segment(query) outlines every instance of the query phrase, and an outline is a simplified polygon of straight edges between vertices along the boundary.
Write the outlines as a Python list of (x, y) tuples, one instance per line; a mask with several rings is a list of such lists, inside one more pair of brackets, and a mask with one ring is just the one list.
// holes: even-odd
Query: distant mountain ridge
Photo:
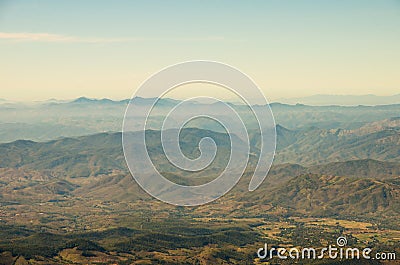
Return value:
[[(27, 104), (6, 102), (0, 104), (0, 143), (9, 142), (21, 139), (25, 139), (37, 141), (42, 141), (58, 139), (62, 137), (74, 137), (104, 132), (121, 131), (125, 111), (129, 100), (93, 99), (82, 97), (68, 102), (53, 100), (37, 103)], [(377, 125), (383, 120), (399, 118), (400, 105), (360, 106), (311, 106), (298, 104), (290, 105), (279, 103), (270, 103), (276, 123), (290, 130), (313, 128), (328, 129), (341, 129), (345, 131), (364, 133), (368, 131), (379, 130), (379, 126), (384, 127), (393, 127), (397, 122), (393, 119), (385, 124)], [(150, 129), (159, 130), (161, 122), (169, 112), (179, 101), (172, 99), (161, 99), (153, 110), (148, 124)], [(184, 110), (174, 114), (178, 116), (192, 113), (200, 113), (204, 110), (212, 109), (216, 117), (223, 117), (226, 113), (220, 104), (197, 102), (185, 106)], [(250, 114), (247, 107), (241, 105), (229, 104), (243, 117), (245, 122), (249, 123), (250, 128), (255, 128), (255, 121)], [(218, 127), (207, 121), (198, 119), (190, 126), (218, 131)], [(140, 106), (146, 107), (155, 100), (148, 98), (136, 98), (132, 100)], [(255, 110), (265, 107), (255, 105)], [(134, 124), (136, 129), (140, 128), (140, 124)]]
[[(272, 101), (271, 105), (283, 104), (284, 105), (297, 105), (322, 106), (365, 106), (388, 105), (400, 104), (400, 94), (389, 96), (379, 96), (371, 94), (365, 95), (329, 95), (319, 94), (306, 97), (292, 98), (281, 98), (277, 100)], [(71, 101), (61, 101), (64, 103), (116, 103), (128, 104), (131, 99), (114, 100), (107, 98), (99, 98), (101, 99), (94, 98), (80, 97)], [(135, 99), (142, 103), (146, 103), (150, 102), (154, 100), (154, 98), (147, 98), (137, 97), (133, 99)], [(181, 101), (178, 99), (166, 98), (162, 98), (161, 101), (167, 101), (175, 103)], [(238, 103), (226, 102), (236, 105)]]
[[(270, 100), (270, 105), (291, 105), (326, 106), (365, 106), (388, 105), (393, 105), (400, 104), (400, 94), (397, 94), (389, 96), (380, 96), (372, 94), (360, 95), (344, 95), (322, 94), (313, 95), (304, 97), (293, 97), (279, 98), (275, 100)], [(40, 101), (35, 101), (35, 103), (40, 104), (52, 103), (57, 104), (80, 103), (117, 104), (127, 104), (131, 99), (129, 98), (116, 100), (108, 98), (93, 98), (82, 96), (71, 100), (51, 98), (51, 99)], [(20, 101), (13, 101), (1, 98), (0, 97), (0, 102), (5, 103), (17, 103), (15, 104), (32, 103)], [(154, 98), (135, 97), (141, 103), (147, 103), (153, 101)], [(161, 101), (167, 101), (176, 103), (182, 100), (171, 98), (162, 98)], [(225, 102), (235, 105), (239, 104), (228, 100)]]
[(288, 98), (281, 98), (276, 101), (288, 104), (300, 104), (320, 106), (335, 105), (349, 106), (366, 105), (379, 105), (400, 104), (400, 94), (389, 96), (379, 96), (371, 94), (365, 95), (327, 95), (319, 94), (306, 97)]
[(136, 104), (144, 105), (149, 104), (157, 100), (157, 104), (176, 104), (181, 101), (177, 100), (168, 98), (159, 98), (161, 99), (151, 98), (135, 97), (132, 99), (114, 100), (106, 98), (99, 99), (83, 97), (80, 97), (76, 99), (68, 102), (63, 102), (61, 103), (84, 104), (123, 104), (125, 105), (132, 101)]

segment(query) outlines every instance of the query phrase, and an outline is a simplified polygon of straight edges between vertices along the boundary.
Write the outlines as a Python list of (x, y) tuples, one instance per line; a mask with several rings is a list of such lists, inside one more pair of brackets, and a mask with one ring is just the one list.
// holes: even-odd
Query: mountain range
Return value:
[[(64, 102), (53, 101), (34, 104), (14, 104), (8, 103), (0, 104), (0, 143), (9, 142), (21, 139), (37, 141), (44, 141), (57, 139), (63, 137), (72, 137), (107, 132), (121, 131), (124, 115), (128, 100), (114, 101), (107, 99), (91, 99), (82, 97), (72, 101)], [(370, 123), (399, 117), (400, 105), (362, 106), (310, 106), (298, 104), (290, 105), (279, 103), (271, 103), (271, 108), (274, 115), (276, 124), (291, 130), (305, 129), (312, 127), (323, 129), (334, 129), (353, 130), (358, 129)], [(161, 99), (149, 118), (149, 129), (160, 130), (160, 123), (168, 113), (179, 101), (168, 99)], [(212, 108), (217, 118), (226, 115), (224, 108), (220, 108), (218, 104), (195, 102), (186, 109), (177, 114), (196, 113), (204, 109), (208, 110)], [(250, 118), (249, 110), (242, 105), (230, 104), (248, 124), (250, 128), (255, 127), (255, 121)], [(195, 121), (190, 126), (222, 132), (220, 127), (204, 119)], [(136, 98), (135, 101), (142, 106), (146, 106), (153, 100), (144, 98)], [(266, 108), (262, 106), (254, 106), (254, 108)]]
[[(398, 119), (394, 120), (390, 119), (372, 123), (355, 130), (307, 128), (307, 129), (290, 130), (277, 125), (277, 150), (275, 160), (276, 164), (292, 163), (307, 166), (349, 161), (370, 159), (396, 163), (400, 163), (400, 128)], [(125, 169), (125, 164), (122, 150), (121, 133), (102, 133), (93, 135), (74, 138), (64, 138), (40, 143), (27, 140), (20, 140), (0, 145), (0, 167), (22, 167), (32, 169), (50, 169), (61, 172), (67, 172), (71, 175), (84, 176), (108, 172), (113, 169)], [(230, 143), (226, 134), (194, 128), (189, 128), (182, 131), (182, 145), (187, 154), (195, 156), (198, 151), (197, 143), (205, 136), (210, 136), (216, 140), (222, 153), (217, 158), (217, 165), (221, 167), (224, 163), (224, 158), (229, 157)], [(163, 166), (165, 171), (172, 171), (167, 161), (162, 155), (159, 131), (147, 131), (150, 138), (148, 149), (152, 151), (157, 163)], [(259, 135), (250, 133), (251, 150), (260, 150)]]
[[(0, 264), (132, 264), (136, 262), (147, 264), (227, 264), (258, 264), (253, 254), (265, 242), (277, 245), (323, 247), (344, 233), (352, 245), (387, 250), (398, 249), (400, 206), (400, 105), (364, 106), (315, 106), (274, 103), (270, 105), (276, 119), (277, 148), (274, 162), (266, 179), (255, 191), (249, 192), (248, 187), (261, 145), (261, 140), (244, 106), (231, 104), (245, 119), (250, 139), (250, 160), (247, 168), (237, 185), (228, 193), (212, 203), (196, 207), (176, 207), (157, 201), (140, 188), (128, 171), (122, 149), (121, 132), (123, 116), (128, 101), (80, 98), (69, 102), (50, 101), (31, 105), (0, 103), (0, 200)], [(205, 137), (213, 138), (218, 148), (215, 160), (204, 171), (188, 173), (171, 165), (163, 153), (158, 126), (168, 112), (178, 101), (162, 100), (150, 120), (151, 127), (146, 132), (147, 147), (152, 161), (165, 178), (181, 185), (201, 185), (217, 177), (228, 163), (231, 145), (228, 133), (206, 121), (192, 122), (180, 132), (179, 142), (182, 153), (193, 160), (200, 155), (198, 144)], [(216, 115), (225, 115), (218, 103), (194, 102), (186, 112), (213, 108)], [(145, 107), (153, 100), (136, 98), (137, 103)], [(247, 149), (243, 145), (235, 146), (238, 151)], [(140, 135), (140, 131), (131, 131), (131, 135)], [(173, 130), (166, 130), (167, 137)]]
[[(392, 222), (400, 213), (400, 206), (398, 202), (400, 198), (400, 145), (387, 144), (393, 149), (383, 152), (387, 147), (372, 152), (377, 145), (372, 141), (362, 141), (358, 144), (351, 139), (338, 140), (339, 134), (325, 135), (319, 131), (300, 136), (300, 132), (292, 132), (280, 127), (277, 135), (293, 133), (296, 138), (292, 144), (285, 138), (268, 176), (259, 189), (251, 193), (245, 192), (252, 169), (250, 165), (240, 183), (220, 201), (231, 204), (248, 201), (249, 205), (269, 205), (280, 207), (292, 215), (305, 215), (331, 217), (355, 216), (373, 219), (383, 215), (387, 216), (387, 222)], [(0, 172), (1, 176), (0, 189), (2, 195), (0, 201), (4, 204), (17, 200), (21, 203), (48, 200), (64, 200), (68, 197), (117, 202), (122, 201), (152, 200), (134, 182), (126, 167), (121, 144), (121, 133), (104, 133), (74, 138), (67, 138), (45, 142), (37, 142), (22, 140), (0, 145)], [(194, 157), (198, 155), (197, 143), (205, 136), (213, 137), (222, 150), (210, 170), (203, 174), (195, 174), (189, 175), (173, 168), (160, 154), (160, 142), (153, 140), (149, 142), (148, 150), (155, 164), (165, 177), (177, 183), (185, 185), (198, 185), (200, 181), (209, 180), (223, 168), (228, 152), (225, 148), (230, 145), (224, 134), (192, 128), (182, 131), (181, 145), (185, 154)], [(281, 163), (290, 152), (296, 153), (295, 148), (306, 146), (306, 139), (312, 139), (307, 148), (307, 164)], [(323, 146), (332, 150), (342, 148), (342, 152), (328, 151), (338, 155), (321, 159), (319, 141), (333, 141)], [(365, 139), (384, 142), (387, 137), (385, 133), (380, 134), (372, 133), (372, 138), (368, 133)], [(358, 159), (366, 155), (351, 156), (349, 161), (350, 155), (365, 149), (368, 153), (368, 159)], [(149, 131), (150, 139), (160, 137), (158, 131)], [(345, 143), (354, 145), (346, 152), (342, 147)], [(257, 210), (249, 207), (247, 215), (257, 214)], [(393, 162), (387, 161), (387, 153), (391, 153)], [(305, 158), (292, 159), (304, 161)], [(383, 157), (382, 161), (376, 160)]]

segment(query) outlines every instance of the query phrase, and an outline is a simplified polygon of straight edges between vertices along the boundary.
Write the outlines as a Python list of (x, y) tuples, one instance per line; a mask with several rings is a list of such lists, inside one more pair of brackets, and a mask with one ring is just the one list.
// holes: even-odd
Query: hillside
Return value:
[(400, 215), (400, 194), (399, 177), (386, 180), (379, 180), (367, 178), (357, 178), (326, 176), (308, 174), (296, 177), (290, 180), (284, 185), (277, 188), (269, 194), (265, 203), (271, 203), (283, 207), (287, 207), (289, 210), (299, 214), (310, 216), (350, 216), (357, 217), (379, 216), (383, 218), (392, 218)]
[[(302, 164), (274, 164), (268, 176), (260, 187), (251, 193), (247, 190), (251, 172), (251, 166), (238, 184), (227, 194), (214, 202), (197, 207), (176, 207), (157, 201), (142, 190), (132, 178), (126, 169), (121, 147), (121, 133), (103, 133), (83, 137), (67, 138), (45, 142), (37, 142), (22, 140), (0, 145), (0, 263), (11, 264), (28, 260), (34, 264), (57, 264), (124, 263), (144, 262), (155, 264), (223, 264), (227, 259), (233, 264), (253, 264), (255, 252), (264, 241), (277, 244), (322, 246), (326, 242), (334, 242), (339, 235), (345, 232), (352, 244), (389, 250), (400, 246), (393, 240), (399, 235), (400, 195), (399, 163), (367, 159), (336, 162), (309, 166)], [(159, 131), (149, 131), (150, 149), (166, 177), (176, 182), (187, 185), (202, 183), (217, 174), (223, 165), (229, 143), (227, 135), (210, 131), (191, 128), (182, 132), (181, 145), (185, 154), (192, 157), (198, 155), (197, 143), (203, 136), (211, 136), (222, 147), (220, 156), (205, 177), (195, 174), (187, 176), (165, 164), (160, 154)], [(309, 137), (301, 132), (278, 127), (278, 133), (281, 137), (281, 151), (298, 148), (295, 144)], [(253, 137), (252, 148), (256, 150), (258, 141)], [(316, 140), (315, 134), (311, 133), (310, 139)], [(337, 148), (332, 140), (330, 148)]]
[[(332, 164), (316, 170), (315, 172), (325, 174), (331, 173), (335, 175), (369, 175), (374, 174), (378, 176), (382, 170), (383, 174), (395, 175), (399, 173), (395, 163), (400, 163), (400, 127), (378, 127), (382, 129), (363, 133), (347, 131), (341, 129), (329, 130), (314, 128), (295, 130), (289, 130), (279, 125), (277, 125), (277, 149), (274, 164), (297, 164), (308, 167), (317, 165), (341, 162), (345, 162), (349, 164)], [(37, 142), (22, 140), (4, 144), (0, 144), (0, 167), (21, 168), (36, 170), (49, 170), (58, 175), (66, 174), (72, 177), (78, 177), (108, 173), (115, 169), (127, 171), (121, 145), (121, 133), (102, 133), (93, 135), (70, 138), (66, 138), (45, 142)], [(210, 174), (217, 172), (226, 165), (230, 152), (229, 138), (226, 134), (194, 128), (183, 129), (180, 140), (183, 152), (190, 157), (194, 158), (199, 155), (198, 144), (201, 138), (208, 136), (214, 139), (219, 147), (216, 159), (210, 168)], [(163, 172), (176, 172), (175, 168), (169, 164), (162, 152), (160, 140), (160, 131), (148, 131), (148, 149), (152, 158)], [(251, 151), (256, 155), (260, 145), (258, 134), (250, 132)], [(340, 171), (345, 167), (350, 167), (351, 160), (365, 160), (364, 165), (358, 165), (356, 171), (348, 169)], [(371, 160), (390, 162), (389, 164), (375, 163)], [(393, 169), (392, 173), (388, 172)], [(254, 157), (250, 158), (254, 161)]]
[[(361, 135), (357, 133), (350, 133), (341, 129), (336, 129), (328, 130), (324, 129), (312, 128), (302, 130), (298, 130), (294, 132), (295, 141), (279, 150), (275, 161), (278, 163), (293, 163), (305, 165), (311, 165), (335, 162), (341, 162), (350, 160), (371, 159), (392, 162), (400, 162), (400, 154), (399, 150), (400, 138), (400, 128), (384, 128), (380, 130), (367, 133)], [(278, 135), (278, 144), (279, 142), (279, 133)]]
[[(0, 145), (0, 161), (2, 194), (4, 203), (12, 201), (37, 201), (61, 199), (66, 196), (73, 198), (77, 197), (111, 201), (127, 200), (150, 199), (136, 184), (129, 175), (122, 151), (120, 133), (104, 133), (74, 138), (67, 138), (41, 143), (23, 140)], [(302, 193), (306, 198), (312, 196), (322, 204), (307, 205), (303, 198), (293, 197), (298, 213), (305, 213), (331, 215), (355, 213), (359, 216), (366, 206), (360, 202), (351, 206), (345, 211), (341, 207), (350, 203), (353, 199), (346, 199), (345, 194), (337, 193), (341, 186), (346, 194), (358, 194), (368, 202), (379, 202), (378, 197), (369, 197), (383, 189), (388, 195), (387, 200), (397, 201), (397, 194), (391, 192), (397, 188), (396, 180), (400, 175), (400, 163), (369, 159), (351, 160), (318, 164), (318, 160), (310, 159), (314, 165), (285, 163), (279, 164), (286, 152), (295, 152), (300, 144), (296, 143), (311, 139), (316, 142), (308, 145), (308, 151), (300, 159), (311, 156), (321, 148), (318, 144), (322, 142), (327, 150), (321, 151), (322, 154), (352, 141), (347, 138), (341, 142), (337, 137), (345, 137), (333, 133), (326, 135), (314, 130), (308, 131), (305, 135), (278, 127), (278, 137), (283, 134), (282, 148), (277, 154), (277, 158), (267, 178), (258, 190), (250, 194), (254, 204), (268, 204), (268, 200), (264, 201), (263, 197), (272, 198), (271, 202), (287, 209), (289, 201), (285, 196), (305, 188)], [(198, 185), (204, 183), (217, 176), (224, 167), (229, 153), (229, 139), (226, 134), (190, 128), (182, 131), (181, 144), (184, 153), (192, 158), (199, 155), (197, 144), (202, 137), (211, 136), (220, 147), (216, 159), (205, 172), (188, 174), (173, 168), (161, 154), (160, 133), (156, 131), (149, 131), (148, 139), (150, 155), (163, 175), (172, 181), (185, 185)], [(247, 200), (246, 193), (249, 177), (244, 177), (235, 189), (237, 193), (231, 195), (233, 200)], [(371, 210), (374, 216), (379, 215), (382, 209), (393, 211), (398, 207), (392, 203), (381, 203)], [(368, 139), (359, 141), (360, 145), (353, 143), (353, 150), (362, 149), (372, 135), (366, 135)], [(385, 154), (375, 145), (371, 144), (372, 154)], [(335, 194), (344, 200), (341, 206), (330, 194)], [(340, 159), (348, 158), (349, 151), (345, 149), (340, 154)], [(332, 142), (329, 147), (323, 141), (332, 138)], [(251, 165), (246, 172), (246, 176), (251, 175)], [(296, 137), (293, 144), (289, 139), (292, 135)], [(394, 145), (392, 150), (398, 150), (398, 146)], [(318, 182), (325, 183), (321, 188)], [(259, 142), (253, 139), (253, 145)], [(308, 175), (306, 183), (304, 177)]]

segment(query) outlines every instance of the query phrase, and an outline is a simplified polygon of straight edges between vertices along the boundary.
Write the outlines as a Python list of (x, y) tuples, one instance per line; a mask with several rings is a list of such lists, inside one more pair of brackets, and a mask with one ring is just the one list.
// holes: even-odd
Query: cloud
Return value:
[(81, 37), (64, 35), (47, 33), (28, 33), (26, 32), (18, 33), (0, 32), (0, 40), (16, 41), (21, 42), (45, 42), (76, 43), (100, 43), (123, 42), (148, 41), (219, 41), (226, 40), (222, 37), (214, 37), (174, 38), (103, 38)]
[(93, 43), (116, 42), (128, 41), (128, 39), (118, 38), (89, 38), (72, 36), (56, 34), (46, 33), (26, 33), (28, 32), (18, 33), (0, 32), (0, 40), (18, 41), (29, 42), (72, 42)]

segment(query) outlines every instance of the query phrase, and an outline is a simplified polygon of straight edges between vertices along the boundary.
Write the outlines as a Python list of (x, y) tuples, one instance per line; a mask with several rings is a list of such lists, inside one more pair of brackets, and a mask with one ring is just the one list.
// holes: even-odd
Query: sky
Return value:
[(55, 99), (70, 99), (80, 97), (123, 99), (131, 97), (138, 86), (150, 76), (169, 65), (192, 60), (210, 60), (222, 62), (236, 67), (251, 77), (263, 91), (269, 100), (323, 94), (357, 95), (366, 94), (387, 95), (400, 94), (400, 0), (294, 1), (276, 1), (260, 0), (246, 1), (210, 0), (141, 0), (112, 1), (98, 0), (33, 0), (29, 1), (13, 0), (0, 0), (0, 98), (23, 101)]

